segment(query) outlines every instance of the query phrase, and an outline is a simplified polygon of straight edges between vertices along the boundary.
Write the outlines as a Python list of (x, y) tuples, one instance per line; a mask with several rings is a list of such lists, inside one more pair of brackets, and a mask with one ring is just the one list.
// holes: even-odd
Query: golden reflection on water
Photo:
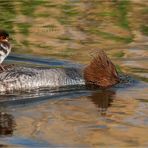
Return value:
[[(12, 38), (13, 52), (18, 53), (32, 54), (74, 60), (83, 63), (88, 63), (90, 60), (90, 54), (93, 49), (104, 49), (117, 66), (118, 70), (135, 75), (142, 80), (148, 82), (147, 66), (148, 49), (148, 14), (148, 2), (135, 0), (126, 1), (122, 0), (103, 1), (91, 0), (54, 0), (42, 1), (38, 0), (30, 1), (5, 1), (1, 0), (0, 5), (1, 14), (0, 17), (0, 26), (10, 32)], [(139, 146), (143, 147), (148, 145), (147, 140), (147, 97), (147, 87), (134, 87), (132, 88), (123, 89), (115, 91), (112, 90), (95, 92), (90, 95), (72, 99), (66, 98), (59, 100), (50, 100), (39, 105), (21, 107), (10, 109), (0, 109), (4, 113), (0, 113), (0, 136), (18, 136), (30, 139), (35, 139), (39, 141), (43, 140), (54, 145), (65, 146), (91, 146), (95, 147), (102, 146), (115, 146), (120, 147), (131, 146), (135, 147)], [(0, 144), (5, 145), (0, 138)], [(12, 144), (7, 140), (6, 145)]]
[[(93, 92), (88, 96), (86, 96), (75, 98), (66, 98), (58, 100), (49, 100), (44, 103), (15, 108), (14, 111), (10, 109), (10, 116), (15, 120), (16, 126), (14, 126), (14, 120), (8, 129), (13, 129), (13, 135), (19, 135), (23, 138), (33, 139), (37, 141), (45, 141), (52, 145), (61, 146), (72, 146), (76, 147), (85, 146), (123, 146), (146, 146), (147, 142), (147, 129), (146, 123), (147, 117), (146, 109), (147, 103), (144, 109), (140, 106), (145, 104), (137, 100), (139, 96), (131, 93), (130, 95), (125, 95), (129, 90), (126, 91), (104, 90), (103, 91)], [(7, 122), (11, 119), (7, 118), (6, 120)], [(146, 99), (146, 96), (143, 96), (143, 99)]]
[[(47, 1), (33, 1), (29, 2), (23, 0), (21, 1), (15, 1), (1, 2), (0, 7), (2, 11), (0, 18), (1, 19), (0, 26), (10, 31), (11, 35), (13, 39), (13, 52), (39, 54), (58, 57), (63, 58), (77, 60), (83, 62), (87, 62), (89, 57), (88, 55), (90, 50), (94, 48), (102, 48), (110, 53), (111, 57), (124, 57), (128, 56), (128, 49), (131, 48), (147, 49), (147, 34), (148, 36), (147, 27), (147, 10), (148, 2), (138, 2), (134, 0), (128, 1), (98, 1), (94, 0), (74, 1), (63, 0)], [(132, 56), (134, 57), (134, 53)]]
[[(0, 4), (1, 13), (0, 20), (0, 26), (9, 31), (13, 40), (11, 41), (13, 45), (12, 52), (19, 53), (32, 54), (42, 56), (51, 56), (64, 59), (68, 59), (78, 61), (82, 63), (88, 63), (90, 60), (90, 52), (97, 48), (105, 50), (118, 66), (122, 67), (122, 70), (126, 72), (131, 73), (143, 78), (143, 76), (130, 69), (135, 68), (142, 71), (144, 71), (140, 68), (147, 69), (147, 62), (142, 59), (147, 59), (148, 55), (147, 49), (148, 45), (148, 33), (147, 20), (148, 2), (133, 0), (128, 1), (120, 0), (105, 1), (87, 0), (80, 1), (78, 0), (71, 1), (67, 0), (43, 1), (38, 0), (29, 2), (24, 0), (20, 1), (2, 1)], [(134, 61), (127, 64), (127, 63), (130, 58)], [(120, 66), (120, 61), (124, 60), (124, 61)], [(147, 74), (144, 74), (146, 77), (145, 81), (147, 81)], [(127, 71), (126, 68), (130, 68)]]

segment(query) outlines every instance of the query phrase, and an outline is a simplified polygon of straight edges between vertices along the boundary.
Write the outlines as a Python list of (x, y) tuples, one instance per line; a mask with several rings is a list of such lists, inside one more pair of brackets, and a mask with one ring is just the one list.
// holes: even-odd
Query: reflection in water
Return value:
[[(142, 2), (138, 2), (138, 0), (127, 1), (121, 0), (123, 1), (114, 0), (110, 1), (92, 0), (93, 1), (87, 0), (83, 1), (73, 0), (65, 0), (61, 1), (57, 0), (39, 1), (32, 1), (28, 2), (25, 0), (20, 1), (2, 1), (0, 7), (1, 12), (0, 19), (0, 26), (9, 31), (14, 40), (12, 42), (14, 46), (13, 47), (14, 52), (20, 52), (31, 53), (41, 55), (47, 55), (76, 60), (88, 62), (88, 54), (90, 49), (99, 47), (104, 49), (108, 48), (111, 56), (119, 58), (126, 57), (135, 57), (137, 54), (141, 56), (146, 56), (146, 52), (145, 53), (141, 52), (141, 49), (147, 49), (146, 45), (147, 39), (147, 28), (146, 24), (147, 16), (147, 4)], [(138, 53), (130, 52), (129, 49), (131, 46), (131, 49), (135, 49), (135, 46), (138, 46)], [(131, 43), (129, 48), (126, 46)], [(26, 7), (29, 5), (31, 7)]]
[(99, 112), (100, 112), (101, 115), (105, 115), (107, 110), (107, 108), (111, 106), (111, 102), (112, 102), (115, 95), (115, 92), (110, 90), (103, 90), (101, 91), (92, 93), (91, 97), (90, 95), (89, 97), (96, 106), (97, 107)]
[(15, 124), (14, 117), (12, 115), (2, 112), (0, 112), (0, 136), (12, 136), (13, 134), (14, 128), (16, 125)]
[[(12, 50), (18, 53), (29, 53), (41, 55), (46, 55), (88, 63), (88, 54), (92, 48), (98, 48), (106, 50), (110, 57), (116, 58), (115, 62), (123, 67), (123, 70), (137, 75), (147, 82), (147, 61), (143, 58), (147, 59), (147, 37), (148, 33), (147, 20), (147, 15), (148, 11), (147, 6), (148, 2), (145, 0), (145, 2), (136, 0), (127, 1), (125, 0), (111, 0), (113, 1), (89, 0), (81, 1), (77, 0), (31, 1), (22, 0), (20, 1), (7, 1), (1, 0), (0, 5), (1, 14), (0, 17), (0, 26), (9, 31), (13, 39), (12, 43), (14, 48)], [(81, 96), (76, 92), (59, 100), (47, 98), (46, 103), (40, 103), (33, 105), (25, 105), (17, 108), (15, 105), (15, 110), (10, 109), (11, 115), (7, 113), (0, 113), (0, 136), (12, 136), (17, 146), (21, 143), (25, 144), (25, 147), (32, 147), (30, 140), (37, 139), (38, 143), (34, 146), (39, 148), (39, 144), (42, 140), (48, 143), (64, 147), (134, 147), (147, 147), (147, 125), (148, 121), (147, 112), (148, 105), (147, 100), (147, 90), (145, 86), (138, 87), (134, 85), (132, 89), (125, 89), (125, 85), (119, 91), (103, 91), (93, 92), (91, 96), (85, 95)], [(64, 64), (47, 60), (38, 63), (59, 66)], [(5, 139), (7, 144), (11, 143), (11, 139), (2, 138), (2, 143)], [(32, 64), (34, 59), (24, 59), (22, 62), (30, 61)], [(17, 96), (8, 96), (7, 99), (15, 98)], [(17, 58), (9, 57), (12, 60), (20, 60)], [(35, 97), (29, 93), (29, 98)], [(4, 144), (0, 143), (0, 148)], [(78, 98), (73, 95), (77, 94)], [(16, 132), (13, 132), (14, 127)], [(116, 87), (119, 90), (119, 86)]]
[[(12, 139), (14, 139), (16, 145), (27, 145), (31, 146), (32, 142), (35, 146), (40, 145), (40, 146), (49, 144), (55, 146), (67, 147), (71, 147), (110, 146), (110, 145), (123, 147), (126, 146), (134, 146), (138, 145), (143, 146), (146, 144), (146, 137), (147, 133), (145, 129), (146, 127), (146, 106), (143, 108), (144, 103), (141, 104), (136, 98), (138, 95), (134, 93), (138, 90), (141, 91), (137, 88), (131, 95), (126, 95), (133, 90), (116, 91), (112, 90), (104, 90), (94, 91), (80, 95), (76, 91), (72, 94), (66, 95), (62, 99), (50, 98), (42, 102), (31, 104), (24, 105), (18, 106), (12, 106), (6, 109), (13, 115), (4, 114), (5, 116), (1, 114), (2, 123), (6, 124), (4, 127), (1, 123), (1, 129), (5, 130), (5, 134), (9, 135), (5, 128), (9, 129), (9, 133), (13, 133)], [(5, 138), (5, 144), (13, 144), (14, 141), (9, 139)], [(15, 126), (15, 134), (13, 132)]]

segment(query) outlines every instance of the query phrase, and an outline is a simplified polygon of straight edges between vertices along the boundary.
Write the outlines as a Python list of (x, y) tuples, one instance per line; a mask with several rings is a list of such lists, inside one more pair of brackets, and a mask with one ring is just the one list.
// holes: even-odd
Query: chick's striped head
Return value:
[(3, 30), (0, 29), (0, 41), (4, 40), (8, 40), (9, 39), (9, 35), (7, 31)]

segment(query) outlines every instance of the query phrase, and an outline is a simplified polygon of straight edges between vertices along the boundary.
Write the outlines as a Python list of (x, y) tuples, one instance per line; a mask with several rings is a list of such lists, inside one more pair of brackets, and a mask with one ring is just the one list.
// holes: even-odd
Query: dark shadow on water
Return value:
[(3, 112), (0, 112), (0, 137), (7, 136), (12, 136), (13, 134), (14, 129), (16, 125), (14, 119), (15, 118), (11, 115)]
[(87, 89), (86, 87), (82, 86), (76, 86), (70, 87), (70, 85), (67, 89), (67, 87), (60, 88), (56, 88), (52, 90), (50, 90), (47, 88), (41, 90), (29, 92), (20, 93), (16, 94), (6, 94), (0, 95), (0, 107), (3, 108), (12, 107), (12, 108), (17, 106), (17, 107), (21, 106), (20, 107), (31, 105), (35, 105), (43, 103), (51, 99), (57, 99), (68, 98), (72, 98), (74, 99), (78, 97), (86, 97), (92, 101), (95, 104), (99, 111), (103, 112), (102, 113), (107, 110), (108, 107), (110, 107), (113, 100), (116, 94), (115, 89), (97, 90), (99, 89)]
[(93, 92), (91, 96), (87, 97), (90, 99), (92, 99), (90, 100), (94, 103), (98, 110), (101, 115), (105, 115), (108, 108), (109, 107), (111, 106), (111, 102), (112, 103), (116, 93), (114, 92), (116, 91), (110, 90), (103, 90), (101, 91)]
[[(45, 141), (37, 141), (31, 138), (31, 139), (27, 137), (26, 139), (21, 137), (15, 137), (15, 134), (13, 135), (15, 129), (17, 125), (16, 122), (15, 118), (17, 118), (17, 115), (14, 119), (13, 115), (3, 112), (2, 113), (3, 107), (0, 113), (0, 138), (3, 137), (5, 137), (5, 142), (6, 140), (7, 144), (17, 144), (25, 146), (34, 147), (47, 147), (51, 146), (52, 147), (57, 147)], [(95, 105), (94, 108), (96, 108), (101, 116), (107, 115), (106, 114), (107, 110), (111, 105), (113, 101), (115, 94), (116, 94), (115, 91), (111, 90), (92, 90), (94, 91), (89, 91), (89, 93), (87, 92), (79, 91), (71, 93), (71, 92), (65, 94), (65, 92), (63, 95), (57, 96), (57, 98), (54, 95), (53, 99), (57, 99), (60, 97), (66, 98), (65, 97), (71, 98), (70, 97), (74, 99), (79, 98), (81, 97), (85, 99), (85, 97), (91, 101)], [(29, 104), (31, 106), (34, 108), (39, 104), (42, 105), (41, 99), (45, 100), (43, 102), (47, 101), (48, 102), (49, 97), (48, 95), (48, 99), (42, 98), (38, 99), (33, 101), (38, 102), (37, 104), (35, 103), (29, 103), (30, 102), (26, 100), (26, 103), (18, 101), (18, 102), (10, 105), (12, 105), (12, 108), (20, 107), (24, 107), (27, 109)], [(16, 106), (17, 103), (20, 104), (22, 104), (22, 106)], [(24, 104), (28, 103), (26, 105)], [(12, 100), (11, 102), (13, 102)], [(18, 111), (17, 109), (16, 111)], [(9, 138), (10, 137), (12, 138)]]
[(22, 107), (28, 105), (35, 105), (40, 103), (40, 104), (51, 99), (59, 99), (67, 97), (70, 98), (78, 97), (83, 96), (88, 96), (88, 93), (89, 95), (91, 91), (84, 88), (80, 86), (78, 87), (74, 86), (72, 87), (68, 86), (70, 87), (68, 89), (64, 87), (62, 88), (57, 88), (49, 90), (49, 88), (46, 88), (42, 90), (27, 92), (12, 94), (4, 94), (0, 95), (0, 107), (2, 107), (3, 108), (12, 106), (13, 108), (15, 106), (20, 107), (18, 106)]

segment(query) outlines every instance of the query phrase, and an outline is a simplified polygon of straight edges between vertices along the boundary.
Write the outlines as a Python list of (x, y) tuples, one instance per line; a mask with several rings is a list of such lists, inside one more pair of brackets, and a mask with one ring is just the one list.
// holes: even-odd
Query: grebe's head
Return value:
[(8, 32), (4, 30), (0, 30), (0, 41), (7, 40), (9, 39), (9, 35)]
[(86, 84), (86, 85), (90, 86), (94, 86), (92, 85), (99, 87), (106, 88), (110, 86), (112, 86), (118, 83), (119, 83), (119, 78), (118, 74), (114, 65), (111, 61), (106, 55), (104, 51), (100, 50), (102, 51), (98, 51), (97, 55), (95, 55), (95, 56), (92, 60), (90, 64), (85, 68), (84, 72), (84, 76)]

